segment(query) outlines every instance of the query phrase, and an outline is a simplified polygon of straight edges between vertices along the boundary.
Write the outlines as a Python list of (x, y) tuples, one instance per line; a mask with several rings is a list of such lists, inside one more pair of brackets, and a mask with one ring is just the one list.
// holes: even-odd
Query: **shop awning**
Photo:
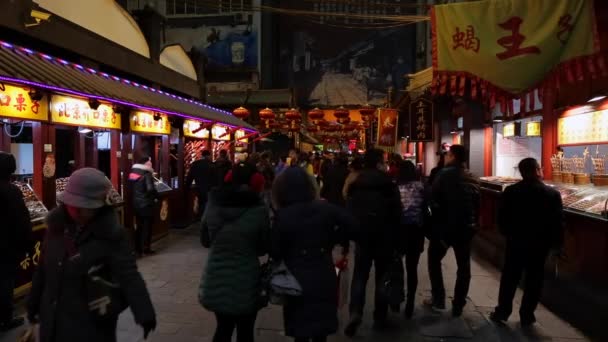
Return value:
[(73, 63), (4, 42), (0, 42), (0, 82), (11, 82), (61, 93), (91, 98), (162, 113), (201, 120), (221, 123), (234, 127), (241, 127), (250, 131), (255, 131), (254, 127), (235, 117), (230, 113), (196, 101), (188, 99), (98, 71)]
[(432, 72), (432, 68), (427, 68), (416, 73), (407, 75), (407, 78), (409, 78), (409, 84), (406, 90), (410, 95), (413, 100), (421, 95), (431, 86), (433, 74)]

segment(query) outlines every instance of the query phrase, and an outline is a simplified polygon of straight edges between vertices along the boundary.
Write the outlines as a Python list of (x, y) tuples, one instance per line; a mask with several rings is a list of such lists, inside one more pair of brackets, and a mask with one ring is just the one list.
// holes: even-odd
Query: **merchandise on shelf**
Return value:
[(17, 186), (23, 194), (24, 200), (30, 214), (30, 218), (32, 222), (42, 221), (45, 217), (48, 212), (47, 208), (41, 203), (30, 186), (27, 183), (17, 182), (12, 183)]

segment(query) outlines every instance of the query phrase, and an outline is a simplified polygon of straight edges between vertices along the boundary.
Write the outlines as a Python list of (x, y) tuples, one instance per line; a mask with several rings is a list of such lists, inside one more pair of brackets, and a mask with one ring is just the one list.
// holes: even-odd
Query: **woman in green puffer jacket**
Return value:
[(230, 342), (235, 327), (238, 333), (237, 342), (253, 342), (255, 320), (260, 306), (259, 300), (260, 268), (259, 257), (268, 253), (269, 245), (270, 223), (268, 213), (259, 193), (250, 189), (248, 185), (256, 170), (248, 164), (242, 163), (235, 166), (232, 171), (232, 182), (221, 186), (210, 193), (208, 205), (202, 220), (201, 243), (206, 247), (210, 247), (210, 252), (199, 290), (199, 301), (206, 309), (215, 313), (217, 321), (217, 327), (213, 340), (215, 342)]

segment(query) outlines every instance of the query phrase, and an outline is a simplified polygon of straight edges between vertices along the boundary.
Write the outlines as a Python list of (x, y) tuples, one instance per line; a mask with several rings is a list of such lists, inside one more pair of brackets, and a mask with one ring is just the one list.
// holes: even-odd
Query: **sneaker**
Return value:
[(461, 317), (463, 313), (463, 307), (457, 306), (453, 306), (452, 309), (452, 316), (456, 318), (457, 317)]
[(500, 325), (504, 325), (507, 321), (508, 319), (509, 318), (504, 315), (500, 314), (496, 311), (495, 311), (491, 313), (489, 317), (491, 321)]
[(362, 322), (362, 318), (360, 314), (352, 314), (349, 322), (346, 327), (344, 332), (347, 337), (354, 337), (358, 329)]
[(433, 298), (428, 298), (423, 301), (424, 306), (425, 305), (428, 306), (434, 311), (438, 312), (442, 312), (446, 311), (446, 307), (444, 302), (435, 301)]
[(25, 320), (21, 317), (16, 317), (18, 318), (13, 318), (11, 321), (0, 323), (0, 332), (6, 332), (15, 328), (19, 327), (24, 324)]

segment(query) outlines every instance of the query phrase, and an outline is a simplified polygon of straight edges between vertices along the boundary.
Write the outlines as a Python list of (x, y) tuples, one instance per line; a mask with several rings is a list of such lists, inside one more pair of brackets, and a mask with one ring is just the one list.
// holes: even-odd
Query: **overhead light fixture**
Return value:
[(158, 113), (154, 113), (153, 117), (154, 121), (158, 121), (161, 120), (161, 115)]
[(28, 93), (29, 96), (32, 101), (40, 101), (43, 97), (43, 93), (40, 91), (36, 89), (31, 89)]
[(492, 123), (502, 123), (504, 120), (502, 116), (498, 116), (494, 117), (492, 121), (494, 122)]
[(83, 127), (79, 127), (78, 130), (79, 133), (82, 134), (86, 134), (91, 132), (93, 131), (89, 128)]
[(604, 95), (598, 95), (600, 96), (595, 96), (588, 100), (588, 103), (593, 102), (599, 101), (604, 99), (607, 97)]
[(89, 99), (88, 103), (91, 110), (97, 110), (101, 104), (97, 99)]

